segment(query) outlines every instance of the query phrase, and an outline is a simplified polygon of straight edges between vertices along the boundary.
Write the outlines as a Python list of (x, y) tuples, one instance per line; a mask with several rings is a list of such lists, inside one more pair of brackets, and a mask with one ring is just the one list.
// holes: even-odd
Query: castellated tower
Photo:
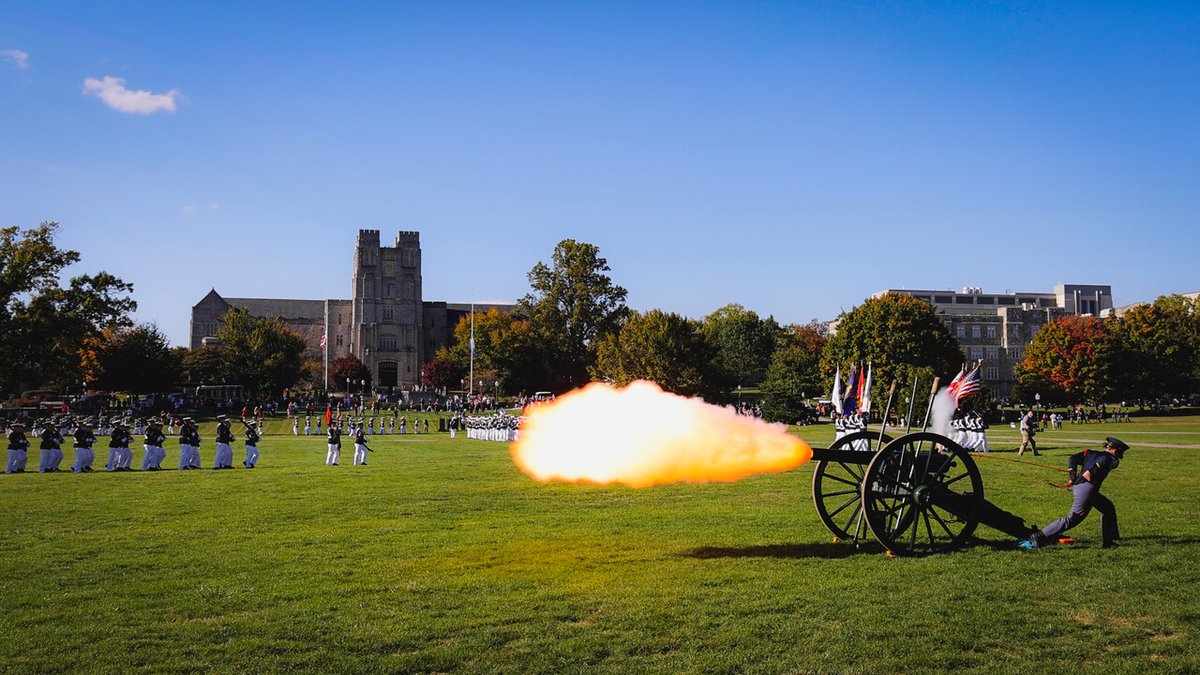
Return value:
[(405, 387), (420, 383), (420, 367), (426, 361), (422, 349), (421, 329), (423, 325), (422, 306), (421, 251), (418, 232), (402, 231), (397, 234), (394, 246), (381, 247), (379, 230), (359, 230), (356, 244), (352, 294), (352, 336), (351, 353), (359, 357), (372, 373), (372, 385), (384, 392), (401, 385)]

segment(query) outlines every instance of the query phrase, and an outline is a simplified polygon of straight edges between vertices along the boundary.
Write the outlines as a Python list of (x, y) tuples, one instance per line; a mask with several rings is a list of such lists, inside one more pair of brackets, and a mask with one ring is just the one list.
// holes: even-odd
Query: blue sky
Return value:
[(227, 296), (316, 298), (349, 296), (353, 242), (358, 228), (421, 231), (426, 300), (514, 300), (528, 291), (526, 272), (565, 237), (596, 243), (636, 309), (659, 308), (698, 317), (732, 301), (787, 322), (828, 319), (885, 287), (1050, 290), (1057, 283), (1110, 283), (1118, 304), (1200, 289), (1200, 3), (352, 3), (4, 3), (0, 7), (0, 226), (62, 222), (60, 243), (84, 253), (78, 271), (108, 270), (135, 284), (139, 321), (155, 321), (177, 345), (186, 342), (190, 307), (212, 287)]

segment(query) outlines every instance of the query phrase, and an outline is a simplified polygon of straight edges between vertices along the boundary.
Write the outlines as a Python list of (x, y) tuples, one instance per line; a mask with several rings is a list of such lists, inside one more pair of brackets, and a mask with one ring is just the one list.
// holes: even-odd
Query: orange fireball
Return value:
[(812, 448), (787, 432), (785, 427), (736, 414), (735, 410), (668, 393), (652, 382), (638, 381), (621, 390), (598, 382), (560, 397), (554, 402), (536, 406), (527, 413), (517, 440), (511, 447), (514, 462), (528, 475), (544, 483), (552, 480), (605, 484), (618, 483), (634, 487), (681, 482), (735, 481), (754, 474), (788, 471), (812, 458)]

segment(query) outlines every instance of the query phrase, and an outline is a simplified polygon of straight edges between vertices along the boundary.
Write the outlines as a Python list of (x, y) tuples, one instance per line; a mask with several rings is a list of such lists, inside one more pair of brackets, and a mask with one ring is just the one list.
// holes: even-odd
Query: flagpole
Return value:
[(328, 393), (329, 383), (329, 338), (328, 334), (329, 318), (329, 312), (328, 297), (324, 302), (324, 349), (324, 388)]
[(473, 297), (471, 303), (471, 314), (470, 335), (469, 350), (470, 354), (469, 377), (468, 388), (469, 386), (468, 398), (473, 397), (474, 373), (475, 346), (474, 331), (474, 317), (475, 311)]

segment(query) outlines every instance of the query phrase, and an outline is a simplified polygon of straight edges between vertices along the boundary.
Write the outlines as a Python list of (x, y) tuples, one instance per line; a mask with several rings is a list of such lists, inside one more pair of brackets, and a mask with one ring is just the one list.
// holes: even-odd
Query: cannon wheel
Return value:
[(813, 476), (813, 499), (818, 516), (828, 529), (840, 540), (856, 540), (860, 530), (859, 519), (861, 511), (861, 485), (867, 462), (883, 445), (892, 442), (892, 437), (885, 434), (880, 444), (880, 433), (864, 430), (839, 438), (829, 449), (834, 450), (850, 450), (854, 444), (861, 441), (866, 446), (863, 450), (863, 463), (859, 464), (823, 460), (816, 463)]
[(888, 444), (876, 454), (866, 469), (862, 486), (862, 498), (865, 520), (878, 541), (892, 554), (902, 556), (921, 556), (953, 550), (965, 544), (979, 524), (980, 512), (984, 502), (982, 478), (972, 458), (960, 445), (939, 434), (922, 432), (905, 435)]

